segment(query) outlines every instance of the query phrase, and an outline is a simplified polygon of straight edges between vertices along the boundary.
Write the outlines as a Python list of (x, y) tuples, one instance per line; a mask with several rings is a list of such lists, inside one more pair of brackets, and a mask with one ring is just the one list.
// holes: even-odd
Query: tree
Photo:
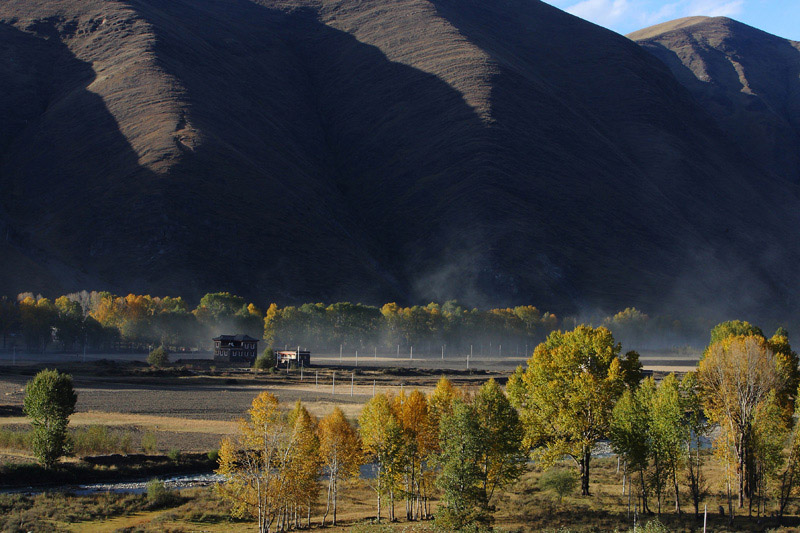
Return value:
[(322, 520), (323, 526), (330, 510), (334, 510), (332, 524), (336, 526), (337, 514), (338, 483), (341, 478), (355, 477), (358, 473), (362, 458), (361, 443), (358, 434), (339, 407), (335, 407), (332, 413), (323, 419), (319, 425), (320, 454), (322, 462), (328, 473), (328, 489), (326, 510)]
[(0, 334), (2, 334), (3, 340), (2, 349), (5, 350), (7, 346), (7, 336), (14, 331), (15, 331), (19, 324), (19, 311), (14, 302), (5, 296), (0, 297)]
[[(609, 435), (613, 449), (624, 460), (626, 477), (628, 472), (639, 473), (641, 506), (643, 511), (647, 511), (648, 507), (647, 498), (647, 486), (645, 477), (649, 462), (651, 447), (649, 429), (649, 407), (654, 387), (652, 379), (648, 379), (638, 388), (634, 390), (626, 390), (613, 408), (609, 431)], [(628, 509), (630, 513), (630, 497), (631, 491), (629, 487)]]
[(737, 488), (739, 508), (743, 507), (745, 497), (751, 497), (754, 479), (753, 464), (753, 431), (759, 411), (772, 392), (782, 390), (787, 379), (779, 371), (779, 361), (763, 337), (751, 335), (725, 338), (709, 346), (699, 365), (698, 375), (703, 394), (705, 410), (710, 420), (725, 426), (726, 433), (732, 440), (737, 466)]
[(444, 529), (457, 530), (471, 524), (489, 522), (486, 493), (483, 487), (480, 463), (482, 441), (480, 427), (472, 407), (461, 399), (454, 399), (451, 413), (442, 416), (440, 430), (440, 453), (437, 461), (441, 469), (436, 483), (443, 492), (442, 501), (437, 512), (437, 520)]
[(51, 301), (46, 298), (35, 299), (29, 296), (23, 299), (19, 304), (19, 312), (22, 332), (28, 349), (44, 352), (48, 344), (52, 341), (53, 331), (56, 325), (57, 315), (57, 310)]
[(727, 338), (739, 336), (750, 336), (765, 337), (761, 329), (745, 321), (734, 320), (720, 323), (711, 330), (709, 347)]
[(259, 370), (263, 370), (272, 369), (276, 367), (276, 359), (274, 351), (272, 348), (266, 347), (263, 352), (254, 362), (254, 369)]
[(169, 355), (167, 351), (163, 346), (159, 346), (151, 351), (148, 356), (147, 361), (149, 365), (156, 368), (160, 368), (169, 364)]
[(61, 343), (64, 350), (70, 350), (78, 343), (84, 340), (84, 325), (85, 317), (84, 310), (78, 302), (70, 299), (66, 296), (61, 296), (55, 300), (55, 306), (57, 310), (57, 319), (55, 324), (56, 330), (56, 336)]
[(395, 480), (401, 464), (404, 440), (403, 430), (392, 410), (390, 401), (384, 393), (378, 393), (365, 404), (359, 417), (360, 434), (365, 454), (373, 460), (377, 468), (376, 478), (377, 510), (376, 520), (380, 523), (381, 517), (382, 496), (388, 492), (391, 499), (391, 508), (390, 520), (394, 520), (394, 488)]
[(701, 453), (704, 446), (703, 440), (708, 433), (710, 428), (703, 411), (700, 387), (696, 372), (688, 372), (681, 381), (681, 388), (683, 396), (686, 430), (686, 447), (687, 453), (686, 462), (687, 470), (686, 474), (690, 493), (695, 512), (695, 516), (699, 518), (699, 509), (700, 503), (707, 493), (707, 486), (703, 475)]
[(652, 455), (654, 466), (654, 484), (656, 488), (658, 511), (660, 516), (662, 495), (667, 483), (672, 482), (674, 492), (676, 513), (680, 514), (680, 496), (678, 480), (678, 473), (681, 467), (684, 456), (683, 452), (685, 443), (688, 437), (687, 428), (684, 422), (684, 405), (681, 398), (680, 385), (674, 374), (669, 374), (657, 387), (653, 396), (650, 410), (649, 423), (652, 442)]
[(495, 489), (506, 485), (518, 479), (524, 470), (527, 459), (522, 447), (523, 431), (517, 412), (511, 404), (503, 391), (494, 379), (490, 379), (479, 390), (474, 400), (474, 411), (481, 430), (481, 453), (479, 461), (483, 490), (486, 495), (487, 505), (491, 502)]
[(24, 403), (24, 411), (31, 421), (32, 431), (32, 448), (35, 455), (46, 468), (52, 468), (61, 456), (69, 453), (69, 443), (67, 429), (70, 415), (74, 413), (78, 394), (74, 393), (72, 376), (53, 370), (46, 369), (41, 371), (26, 385)]
[(556, 493), (558, 497), (559, 506), (563, 497), (573, 492), (577, 484), (578, 480), (574, 473), (574, 470), (570, 470), (563, 468), (550, 468), (542, 474), (539, 480), (539, 485), (542, 490), (550, 490)]
[(320, 490), (318, 480), (322, 472), (322, 461), (320, 455), (320, 444), (317, 432), (318, 422), (298, 400), (294, 410), (289, 414), (288, 419), (293, 431), (288, 464), (289, 471), (287, 476), (289, 483), (288, 493), (295, 520), (295, 526), (299, 526), (299, 509), (305, 506), (307, 519), (307, 526), (310, 527), (312, 505), (317, 500)]
[(605, 437), (608, 431), (613, 406), (625, 389), (626, 375), (619, 355), (621, 347), (614, 340), (610, 331), (604, 327), (596, 328), (581, 325), (571, 332), (556, 331), (550, 334), (545, 342), (537, 346), (524, 372), (519, 370), (509, 383), (509, 392), (525, 428), (525, 445), (537, 449), (545, 462), (551, 464), (564, 455), (572, 457), (580, 468), (582, 495), (589, 495), (591, 451), (598, 440)]
[(239, 430), (235, 438), (225, 438), (220, 447), (218, 473), (226, 479), (217, 488), (223, 499), (231, 504), (233, 514), (238, 517), (251, 516), (256, 517), (260, 533), (269, 533), (272, 526), (276, 521), (285, 501), (285, 493), (288, 486), (288, 465), (292, 439), (292, 431), (285, 415), (280, 411), (278, 399), (270, 393), (264, 391), (254, 399), (247, 418), (238, 420)]

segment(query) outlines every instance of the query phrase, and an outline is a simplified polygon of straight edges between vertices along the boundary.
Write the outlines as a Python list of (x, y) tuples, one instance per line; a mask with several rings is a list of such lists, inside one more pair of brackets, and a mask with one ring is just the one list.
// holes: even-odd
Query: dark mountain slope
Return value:
[(727, 18), (691, 17), (654, 26), (628, 35), (667, 64), (677, 78), (718, 121), (722, 127), (757, 164), (776, 177), (800, 184), (800, 43), (781, 38)]
[(0, 189), (15, 252), (2, 266), (7, 291), (26, 289), (12, 274), (34, 263), (61, 290), (92, 287), (190, 294), (230, 288), (258, 301), (347, 298), (364, 300), (459, 298), (478, 303), (533, 302), (562, 312), (585, 306), (686, 306), (687, 300), (754, 309), (768, 301), (787, 309), (797, 288), (791, 268), (798, 258), (796, 197), (788, 184), (772, 181), (765, 187), (757, 165), (742, 155), (661, 63), (629, 40), (535, 1), (422, 0), (249, 2), (245, 0), (13, 1), (0, 4), (0, 44), (18, 59), (0, 64), (5, 90), (0, 110), (15, 126), (0, 136)]

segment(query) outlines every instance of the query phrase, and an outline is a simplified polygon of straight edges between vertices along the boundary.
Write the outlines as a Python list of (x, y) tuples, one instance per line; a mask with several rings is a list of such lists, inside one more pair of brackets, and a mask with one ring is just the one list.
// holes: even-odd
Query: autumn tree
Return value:
[(377, 468), (376, 479), (377, 510), (376, 519), (379, 523), (381, 519), (382, 496), (387, 493), (390, 498), (390, 520), (394, 521), (394, 493), (395, 481), (402, 465), (404, 450), (404, 438), (403, 429), (394, 414), (389, 398), (384, 393), (378, 393), (365, 404), (359, 417), (360, 433), (365, 455), (372, 459)]
[(753, 449), (754, 427), (758, 423), (757, 416), (772, 394), (784, 388), (787, 376), (781, 373), (779, 359), (763, 337), (754, 335), (723, 338), (709, 346), (699, 364), (698, 374), (703, 394), (705, 410), (710, 420), (722, 425), (731, 438), (736, 460), (738, 504), (740, 508), (744, 506), (744, 498), (752, 496), (754, 476), (753, 467)]
[(335, 526), (337, 519), (337, 502), (339, 481), (358, 475), (362, 459), (361, 444), (358, 434), (339, 407), (335, 407), (331, 414), (320, 421), (319, 425), (320, 455), (328, 476), (327, 506), (322, 521), (323, 527), (331, 508), (333, 512), (332, 522)]
[(290, 510), (295, 522), (295, 527), (299, 526), (300, 509), (304, 508), (306, 512), (307, 527), (310, 527), (313, 503), (319, 498), (320, 488), (318, 480), (322, 472), (322, 459), (320, 455), (320, 442), (317, 432), (318, 422), (298, 400), (294, 410), (288, 414), (288, 422), (293, 429), (288, 462), (288, 472), (287, 476), (289, 486), (286, 492), (289, 499)]
[(256, 517), (260, 533), (269, 533), (274, 523), (278, 520), (285, 501), (285, 493), (288, 487), (289, 463), (293, 430), (288, 423), (285, 414), (281, 412), (277, 398), (269, 392), (263, 392), (254, 399), (247, 418), (238, 420), (239, 430), (236, 437), (223, 439), (219, 452), (219, 466), (217, 473), (224, 477), (224, 482), (217, 486), (222, 498), (231, 504), (234, 516), (240, 517), (251, 516)]
[(425, 514), (423, 498), (423, 470), (426, 465), (426, 459), (434, 448), (433, 441), (436, 435), (430, 430), (427, 399), (420, 391), (414, 390), (408, 395), (402, 393), (394, 398), (393, 405), (393, 411), (402, 429), (404, 457), (403, 466), (405, 478), (406, 514), (409, 520), (420, 517)]
[(626, 375), (619, 353), (621, 348), (608, 329), (579, 326), (572, 332), (557, 331), (550, 334), (545, 342), (537, 346), (524, 371), (519, 370), (509, 382), (509, 391), (512, 401), (519, 411), (525, 432), (525, 445), (538, 450), (544, 462), (552, 463), (564, 455), (572, 457), (580, 468), (582, 495), (589, 495), (590, 468), (591, 452), (597, 441), (607, 435), (613, 406), (625, 389)]
[(35, 298), (28, 296), (19, 302), (19, 309), (21, 328), (28, 350), (44, 352), (47, 346), (51, 341), (53, 337), (53, 332), (56, 325), (57, 311), (52, 302), (46, 298)]
[(32, 449), (34, 454), (46, 468), (52, 468), (61, 456), (65, 455), (70, 448), (67, 430), (70, 415), (74, 413), (78, 394), (74, 393), (72, 376), (61, 373), (57, 370), (44, 370), (39, 372), (25, 387), (24, 411), (31, 421), (32, 431)]

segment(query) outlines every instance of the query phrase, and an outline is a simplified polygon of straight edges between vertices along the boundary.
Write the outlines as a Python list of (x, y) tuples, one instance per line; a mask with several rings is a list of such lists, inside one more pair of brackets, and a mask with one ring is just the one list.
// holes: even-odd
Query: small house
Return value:
[(310, 366), (310, 351), (306, 350), (300, 350), (299, 348), (295, 350), (284, 350), (275, 352), (276, 362), (276, 366), (283, 366), (292, 365), (298, 367), (302, 366), (306, 367)]
[(257, 347), (259, 340), (246, 335), (221, 335), (213, 339), (214, 343), (214, 360), (232, 362), (239, 361), (243, 361), (251, 362), (255, 360), (257, 355)]

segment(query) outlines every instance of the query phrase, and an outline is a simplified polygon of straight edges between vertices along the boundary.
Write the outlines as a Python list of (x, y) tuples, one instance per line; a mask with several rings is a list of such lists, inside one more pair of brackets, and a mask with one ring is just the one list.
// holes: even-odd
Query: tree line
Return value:
[(437, 518), (446, 528), (455, 530), (475, 522), (488, 523), (491, 519), (491, 503), (497, 489), (516, 479), (522, 472), (527, 459), (522, 447), (523, 430), (516, 411), (499, 385), (491, 379), (472, 395), (458, 389), (443, 377), (429, 396), (415, 390), (408, 394), (390, 395), (379, 393), (365, 404), (356, 424), (347, 419), (338, 407), (322, 420), (316, 419), (299, 401), (290, 412), (282, 411), (275, 395), (265, 392), (256, 397), (246, 418), (240, 420), (237, 436), (223, 440), (219, 454), (219, 472), (226, 479), (217, 490), (230, 505), (235, 516), (256, 518), (261, 532), (281, 531), (311, 523), (312, 510), (318, 498), (324, 497), (325, 506), (321, 521), (323, 527), (329, 519), (335, 526), (341, 484), (359, 475), (361, 466), (368, 463), (373, 467), (370, 482), (376, 496), (376, 520), (381, 521), (383, 507), (388, 508), (389, 520), (396, 520), (399, 504), (408, 520), (422, 520), (432, 516), (430, 501), (435, 494), (443, 493), (445, 504), (439, 506)]
[(782, 515), (798, 491), (800, 444), (794, 419), (800, 381), (798, 358), (782, 328), (768, 339), (758, 327), (735, 320), (717, 325), (697, 369), (679, 378), (672, 373), (660, 381), (644, 376), (637, 352), (624, 352), (606, 327), (579, 326), (571, 331), (554, 331), (535, 350), (527, 364), (511, 376), (505, 390), (492, 379), (474, 393), (456, 388), (444, 377), (428, 396), (416, 390), (398, 395), (377, 394), (364, 405), (357, 422), (348, 420), (339, 408), (318, 422), (300, 402), (288, 413), (282, 411), (275, 396), (263, 392), (255, 401), (237, 436), (222, 442), (219, 472), (227, 479), (219, 490), (238, 515), (257, 517), (261, 531), (283, 531), (309, 521), (316, 498), (325, 497), (323, 523), (336, 516), (340, 484), (359, 474), (359, 466), (368, 463), (373, 470), (368, 478), (376, 498), (376, 520), (398, 518), (398, 503), (409, 521), (431, 518), (431, 499), (440, 500), (434, 516), (446, 530), (491, 524), (495, 492), (518, 478), (527, 469), (530, 458), (546, 469), (568, 458), (579, 472), (581, 493), (591, 497), (591, 462), (600, 441), (608, 441), (621, 462), (623, 493), (638, 512), (661, 514), (671, 500), (678, 515), (683, 512), (682, 502), (690, 502), (696, 516), (710, 491), (706, 473), (710, 459), (722, 465), (729, 514)]
[[(61, 296), (54, 300), (25, 292), (16, 298), (0, 297), (0, 334), (4, 351), (12, 346), (40, 353), (54, 343), (63, 351), (148, 350), (160, 344), (174, 351), (209, 348), (211, 337), (226, 333), (242, 333), (266, 340), (269, 347), (300, 346), (317, 351), (358, 350), (408, 350), (415, 346), (418, 353), (438, 353), (442, 350), (452, 353), (498, 356), (527, 354), (552, 331), (574, 327), (578, 324), (578, 317), (560, 317), (531, 305), (483, 310), (467, 307), (455, 301), (407, 307), (390, 302), (380, 307), (347, 302), (329, 304), (315, 303), (281, 307), (272, 303), (265, 310), (239, 296), (224, 292), (206, 294), (193, 309), (182, 297), (139, 295), (118, 296), (111, 293), (82, 291)], [(695, 336), (706, 321), (684, 317), (682, 321), (663, 316), (652, 317), (635, 308), (628, 308), (613, 315), (593, 317), (592, 322), (610, 329), (627, 343), (639, 346), (649, 341), (666, 345)]]

